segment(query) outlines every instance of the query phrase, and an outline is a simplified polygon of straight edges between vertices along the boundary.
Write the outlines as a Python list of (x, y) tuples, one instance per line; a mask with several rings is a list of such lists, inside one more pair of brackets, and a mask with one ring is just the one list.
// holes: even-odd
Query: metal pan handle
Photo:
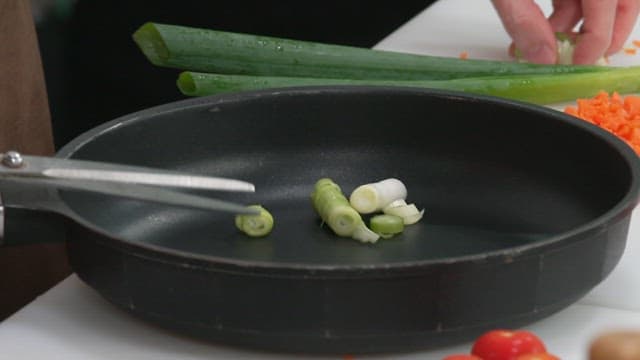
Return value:
[(66, 220), (65, 211), (55, 203), (54, 195), (48, 193), (43, 189), (31, 189), (34, 191), (17, 203), (12, 200), (18, 194), (4, 191), (0, 194), (0, 246), (26, 245), (40, 243), (49, 243), (62, 242), (66, 240)]
[(63, 216), (57, 213), (31, 209), (0, 205), (0, 246), (27, 245), (41, 243), (50, 243), (63, 242), (66, 240), (65, 231), (65, 220)]

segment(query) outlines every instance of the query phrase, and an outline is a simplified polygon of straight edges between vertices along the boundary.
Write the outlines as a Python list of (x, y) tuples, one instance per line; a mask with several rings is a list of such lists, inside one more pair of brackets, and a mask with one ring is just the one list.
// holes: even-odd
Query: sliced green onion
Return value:
[(328, 178), (322, 178), (317, 181), (315, 185), (315, 190), (321, 189), (321, 188), (325, 186), (329, 186), (340, 192), (342, 191), (338, 184), (337, 184), (330, 179)]
[(410, 216), (415, 214), (419, 212), (415, 204), (403, 204), (405, 205), (392, 206), (386, 207), (384, 210), (385, 213), (402, 217)]
[(383, 210), (394, 207), (406, 206), (407, 204), (405, 199), (398, 199), (396, 200), (395, 200), (386, 206), (385, 207)]
[(386, 206), (383, 210), (385, 214), (398, 216), (398, 217), (402, 218), (405, 225), (410, 225), (415, 223), (419, 221), (423, 217), (424, 209), (419, 211), (415, 204), (408, 204), (403, 200), (397, 200)]
[(357, 211), (353, 209), (337, 184), (328, 178), (324, 178), (317, 181), (311, 196), (312, 203), (314, 208), (324, 222), (333, 230), (336, 235), (343, 237), (349, 237), (364, 242), (369, 242), (374, 243), (379, 239), (379, 235), (369, 229), (366, 225)]
[(335, 205), (330, 205), (326, 208), (327, 210), (326, 220), (325, 221), (338, 236), (352, 236), (355, 231), (355, 229), (359, 227), (362, 220), (355, 210), (346, 204), (337, 204)]
[(370, 220), (370, 226), (371, 230), (377, 233), (384, 238), (389, 238), (397, 234), (402, 232), (404, 229), (404, 222), (402, 218), (398, 216), (392, 215), (382, 214), (373, 216)]
[(352, 207), (362, 214), (369, 214), (381, 210), (386, 206), (392, 202), (399, 199), (405, 199), (407, 195), (407, 191), (406, 187), (400, 180), (393, 178), (390, 178), (373, 183), (370, 183), (358, 186), (351, 194), (349, 200)]
[(250, 236), (255, 237), (260, 237), (268, 235), (272, 231), (274, 224), (273, 216), (263, 207), (259, 205), (250, 205), (249, 208), (253, 208), (259, 210), (259, 214), (255, 215), (243, 214), (236, 215), (235, 220), (236, 227), (241, 231)]

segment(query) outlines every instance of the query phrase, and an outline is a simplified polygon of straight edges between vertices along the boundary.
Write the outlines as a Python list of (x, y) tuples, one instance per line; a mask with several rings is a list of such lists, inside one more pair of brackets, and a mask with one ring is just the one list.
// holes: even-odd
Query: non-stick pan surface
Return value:
[[(275, 228), (267, 238), (249, 238), (235, 229), (232, 215), (190, 210), (78, 192), (61, 192), (61, 199), (71, 210), (69, 257), (79, 276), (111, 302), (155, 324), (214, 341), (279, 350), (314, 352), (358, 352), (403, 351), (467, 340), (489, 328), (522, 326), (565, 307), (585, 294), (612, 270), (624, 250), (630, 213), (638, 197), (638, 166), (635, 154), (615, 137), (591, 125), (552, 110), (500, 100), (446, 92), (397, 88), (327, 87), (256, 92), (181, 101), (120, 118), (80, 136), (60, 151), (59, 156), (159, 167), (236, 178), (255, 183), (256, 194), (213, 194), (217, 197), (267, 207), (275, 217)], [(426, 211), (423, 220), (396, 237), (370, 245), (335, 236), (319, 219), (311, 205), (309, 196), (316, 179), (330, 176), (348, 194), (357, 185), (396, 176), (408, 187), (408, 200)]]

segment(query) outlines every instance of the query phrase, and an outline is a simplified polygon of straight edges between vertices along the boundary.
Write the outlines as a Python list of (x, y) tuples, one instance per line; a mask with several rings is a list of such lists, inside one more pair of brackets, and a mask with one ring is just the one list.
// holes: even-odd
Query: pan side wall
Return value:
[(165, 328), (209, 341), (273, 350), (324, 353), (349, 352), (353, 353), (403, 351), (435, 347), (469, 340), (491, 328), (520, 326), (545, 317), (573, 303), (606, 277), (615, 266), (624, 250), (629, 222), (628, 214), (607, 225), (556, 243), (544, 252), (532, 251), (501, 257), (418, 266), (401, 270), (379, 269), (371, 272), (345, 269), (333, 271), (277, 269), (189, 260), (126, 246), (80, 227), (73, 227), (69, 249), (71, 263), (80, 278), (108, 300), (127, 312)]

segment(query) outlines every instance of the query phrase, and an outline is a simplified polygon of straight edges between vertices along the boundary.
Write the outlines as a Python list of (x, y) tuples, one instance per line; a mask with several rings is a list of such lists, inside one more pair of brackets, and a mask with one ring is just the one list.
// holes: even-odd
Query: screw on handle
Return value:
[(2, 155), (1, 163), (6, 167), (13, 168), (19, 168), (24, 165), (24, 160), (22, 156), (19, 152), (15, 151), (8, 151)]

